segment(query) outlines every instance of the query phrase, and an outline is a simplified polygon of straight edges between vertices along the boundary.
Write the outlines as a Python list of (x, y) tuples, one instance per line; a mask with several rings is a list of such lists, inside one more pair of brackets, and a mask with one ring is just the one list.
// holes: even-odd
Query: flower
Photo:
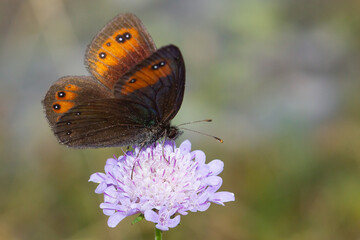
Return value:
[(95, 191), (97, 194), (104, 194), (104, 202), (100, 204), (100, 208), (103, 210), (104, 214), (109, 216), (108, 223), (108, 227), (115, 227), (123, 219), (128, 216), (140, 213), (144, 214), (146, 220), (156, 223), (156, 228), (165, 231), (177, 226), (180, 222), (180, 215), (187, 215), (189, 211), (194, 212), (207, 210), (212, 202), (222, 205), (226, 202), (235, 200), (234, 194), (230, 192), (217, 192), (222, 184), (222, 178), (217, 175), (223, 171), (224, 163), (220, 160), (214, 160), (207, 164), (205, 162), (205, 153), (199, 150), (191, 151), (191, 144), (189, 140), (185, 140), (177, 149), (174, 141), (166, 141), (164, 144), (160, 143), (156, 143), (144, 149), (134, 146), (135, 151), (129, 151), (122, 156), (108, 159), (105, 166), (105, 173), (93, 173), (88, 181), (99, 183)]

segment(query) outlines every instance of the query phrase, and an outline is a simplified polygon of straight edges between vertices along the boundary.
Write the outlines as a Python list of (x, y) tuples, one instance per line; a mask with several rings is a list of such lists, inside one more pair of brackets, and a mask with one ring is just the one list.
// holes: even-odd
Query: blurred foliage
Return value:
[(140, 17), (159, 46), (171, 43), (178, 45), (183, 52), (187, 69), (187, 83), (183, 106), (174, 122), (178, 123), (212, 117), (214, 123), (193, 125), (192, 128), (224, 138), (225, 144), (220, 144), (203, 136), (187, 132), (179, 140), (190, 138), (194, 148), (206, 151), (208, 161), (218, 158), (225, 162), (222, 190), (235, 192), (236, 201), (223, 206), (212, 205), (205, 213), (192, 213), (182, 217), (181, 225), (165, 233), (164, 239), (280, 239), (299, 240), (360, 239), (360, 105), (359, 56), (360, 46), (360, 2), (356, 0), (337, 1), (333, 0), (298, 1), (272, 0), (253, 1), (249, 0), (148, 1), (82, 0), (1, 0), (0, 5), (0, 178), (2, 185), (2, 195), (0, 199), (0, 239), (153, 239), (153, 224), (144, 221), (131, 226), (132, 217), (127, 218), (114, 229), (107, 228), (106, 219), (99, 207), (103, 199), (94, 193), (95, 185), (86, 181), (93, 172), (102, 171), (106, 158), (123, 153), (119, 149), (73, 150), (59, 145), (47, 125), (40, 101), (51, 83), (61, 76), (88, 74), (82, 63), (87, 44), (102, 26), (119, 12), (132, 12)]

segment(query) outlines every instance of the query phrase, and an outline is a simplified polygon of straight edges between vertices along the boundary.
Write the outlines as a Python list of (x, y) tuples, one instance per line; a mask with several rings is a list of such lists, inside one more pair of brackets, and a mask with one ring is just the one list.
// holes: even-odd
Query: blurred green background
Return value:
[(164, 239), (276, 239), (299, 240), (360, 239), (360, 233), (360, 60), (360, 2), (356, 0), (306, 0), (302, 1), (270, 0), (206, 0), (160, 1), (132, 0), (126, 1), (104, 0), (0, 0), (0, 178), (1, 184), (0, 211), (0, 239), (153, 239), (153, 223), (145, 222), (131, 226), (132, 217), (127, 218), (114, 229), (107, 227), (107, 218), (98, 207), (103, 197), (94, 193), (97, 184), (87, 182), (92, 173), (102, 171), (107, 158), (121, 154), (121, 149), (75, 150), (59, 145), (47, 124), (40, 101), (52, 83), (62, 76), (88, 74), (82, 62), (87, 45), (104, 24), (120, 12), (134, 12), (144, 23), (158, 47), (171, 43), (180, 47), (185, 59), (187, 70), (187, 82), (183, 106), (174, 120), (174, 124), (212, 117), (214, 122), (193, 125), (189, 127), (224, 138), (223, 144), (203, 136), (187, 132), (177, 142), (190, 138), (194, 149), (202, 149), (207, 155), (207, 161), (218, 158), (225, 162), (222, 190), (234, 192), (237, 199), (224, 207), (213, 204), (205, 213), (192, 213), (182, 217), (181, 225), (165, 233)]

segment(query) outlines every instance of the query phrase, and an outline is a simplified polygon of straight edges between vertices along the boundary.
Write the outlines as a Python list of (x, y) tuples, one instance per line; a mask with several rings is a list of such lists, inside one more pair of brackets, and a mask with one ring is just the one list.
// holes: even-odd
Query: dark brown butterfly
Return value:
[(180, 108), (183, 99), (185, 82), (185, 65), (180, 51), (175, 45), (168, 45), (157, 50), (152, 39), (139, 19), (134, 14), (120, 14), (112, 20), (97, 34), (88, 48), (85, 58), (86, 64), (92, 76), (69, 76), (61, 78), (50, 87), (43, 101), (47, 119), (54, 133), (60, 142), (70, 147), (85, 148), (124, 146), (135, 144), (145, 145), (150, 144), (163, 137), (174, 139), (181, 134), (178, 128), (170, 125), (170, 121), (174, 118)]

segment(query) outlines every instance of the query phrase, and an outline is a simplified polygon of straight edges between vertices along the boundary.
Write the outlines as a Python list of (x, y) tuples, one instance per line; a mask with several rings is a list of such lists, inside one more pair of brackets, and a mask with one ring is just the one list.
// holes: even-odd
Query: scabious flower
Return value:
[(95, 191), (97, 194), (104, 194), (104, 202), (100, 204), (100, 208), (103, 210), (104, 214), (109, 216), (108, 223), (108, 227), (115, 227), (123, 219), (128, 216), (140, 213), (144, 214), (146, 220), (156, 223), (156, 228), (165, 231), (177, 226), (180, 221), (180, 215), (187, 215), (189, 211), (194, 212), (207, 210), (212, 202), (222, 205), (226, 202), (235, 200), (234, 194), (229, 192), (217, 192), (222, 184), (222, 178), (217, 175), (223, 171), (224, 163), (220, 160), (214, 160), (207, 164), (205, 162), (205, 153), (199, 150), (191, 151), (191, 145), (190, 141), (186, 140), (177, 149), (174, 141), (166, 141), (165, 144), (159, 143), (155, 143), (145, 149), (140, 149), (135, 146), (134, 151), (130, 151), (118, 158), (111, 158), (107, 160), (105, 167), (105, 173), (93, 173), (88, 181), (94, 182), (99, 184)]

